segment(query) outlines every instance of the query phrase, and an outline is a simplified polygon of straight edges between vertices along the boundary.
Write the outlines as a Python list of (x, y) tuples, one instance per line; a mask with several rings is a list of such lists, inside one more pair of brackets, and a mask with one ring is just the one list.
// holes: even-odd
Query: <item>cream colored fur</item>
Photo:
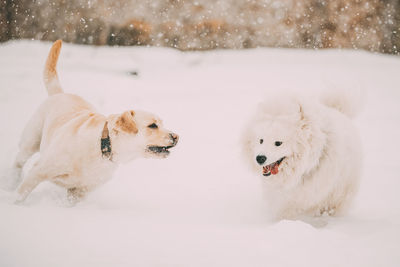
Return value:
[[(362, 158), (361, 146), (359, 136), (348, 115), (354, 116), (355, 112), (354, 107), (350, 108), (350, 102), (345, 99), (346, 94), (324, 94), (320, 99), (300, 97), (292, 94), (274, 95), (260, 105), (252, 119), (246, 127), (243, 138), (243, 148), (244, 154), (255, 173), (261, 177), (265, 191), (265, 195), (274, 217), (278, 219), (294, 219), (303, 216), (318, 216), (322, 214), (336, 215), (345, 211), (358, 188)], [(285, 157), (278, 169), (279, 173), (263, 176), (263, 167)], [(267, 159), (265, 163), (259, 164), (256, 160), (257, 155), (264, 155)], [(275, 145), (276, 140), (283, 143), (279, 146)], [(349, 111), (346, 115), (343, 111)], [(263, 139), (262, 144), (259, 139)]]
[[(175, 146), (178, 140), (178, 136), (163, 128), (162, 121), (154, 115), (148, 112), (132, 110), (115, 115), (105, 116), (98, 113), (95, 108), (79, 96), (63, 93), (57, 75), (56, 66), (61, 47), (61, 41), (57, 41), (53, 45), (45, 65), (44, 78), (49, 97), (36, 111), (24, 129), (19, 146), (19, 152), (15, 161), (14, 167), (19, 176), (26, 161), (35, 153), (40, 151), (40, 158), (27, 174), (19, 188), (17, 202), (24, 201), (34, 188), (43, 181), (50, 181), (66, 188), (70, 198), (74, 201), (84, 197), (86, 193), (107, 181), (112, 175), (119, 163), (124, 163), (139, 157), (165, 157), (170, 152), (158, 153), (149, 150), (149, 146)], [(103, 157), (101, 149), (101, 138), (107, 121), (106, 129), (111, 142), (112, 154), (111, 158)], [(154, 123), (158, 128), (148, 126)]]

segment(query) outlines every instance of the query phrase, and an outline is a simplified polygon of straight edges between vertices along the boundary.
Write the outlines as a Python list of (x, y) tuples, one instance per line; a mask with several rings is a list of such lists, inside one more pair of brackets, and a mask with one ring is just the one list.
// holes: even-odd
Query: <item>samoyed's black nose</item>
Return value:
[(256, 161), (261, 165), (267, 160), (267, 157), (263, 155), (259, 155), (256, 157)]

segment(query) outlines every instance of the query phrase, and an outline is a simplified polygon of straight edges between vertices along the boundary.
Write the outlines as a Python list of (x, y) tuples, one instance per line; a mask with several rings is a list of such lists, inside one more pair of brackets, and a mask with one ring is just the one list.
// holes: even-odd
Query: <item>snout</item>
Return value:
[(257, 155), (256, 160), (259, 165), (262, 165), (266, 162), (267, 158), (265, 155)]
[(169, 135), (172, 141), (172, 146), (176, 146), (178, 142), (179, 138), (179, 137), (178, 135), (174, 133), (170, 133)]

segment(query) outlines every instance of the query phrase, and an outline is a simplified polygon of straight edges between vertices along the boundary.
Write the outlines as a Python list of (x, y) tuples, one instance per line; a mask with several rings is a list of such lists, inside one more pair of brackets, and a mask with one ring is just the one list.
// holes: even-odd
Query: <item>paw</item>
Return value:
[(320, 216), (334, 216), (336, 213), (336, 208), (334, 207), (325, 207), (321, 209), (320, 208), (319, 215)]
[(67, 202), (69, 206), (75, 206), (80, 200), (80, 198), (75, 195), (71, 194), (67, 194)]
[(26, 198), (27, 197), (19, 194), (18, 194), (15, 201), (14, 202), (15, 205), (21, 205), (24, 201)]
[(77, 204), (79, 202), (85, 198), (86, 194), (86, 190), (82, 188), (71, 188), (67, 190), (67, 199), (70, 204), (73, 205)]

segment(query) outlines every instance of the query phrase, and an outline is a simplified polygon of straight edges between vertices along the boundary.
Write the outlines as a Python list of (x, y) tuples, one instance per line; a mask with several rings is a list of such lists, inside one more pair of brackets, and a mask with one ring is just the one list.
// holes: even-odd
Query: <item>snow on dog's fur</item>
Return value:
[(273, 216), (279, 219), (287, 218), (292, 219), (302, 216), (316, 216), (324, 214), (334, 215), (345, 211), (358, 188), (361, 166), (361, 146), (358, 134), (350, 118), (355, 115), (356, 111), (348, 95), (342, 92), (336, 93), (330, 92), (318, 98), (304, 97), (294, 94), (271, 95), (266, 101), (260, 104), (253, 118), (246, 127), (243, 137), (243, 144), (244, 154), (257, 175), (262, 177), (266, 197)]
[(161, 119), (150, 113), (137, 110), (131, 110), (107, 116), (97, 113), (93, 106), (79, 96), (63, 93), (57, 75), (56, 66), (61, 47), (61, 40), (53, 44), (47, 60), (44, 72), (44, 80), (50, 97), (37, 109), (24, 129), (19, 146), (20, 149), (14, 164), (14, 169), (19, 179), (23, 167), (28, 159), (35, 153), (40, 151), (40, 157), (24, 179), (18, 190), (18, 202), (23, 202), (35, 187), (43, 181), (50, 181), (66, 188), (70, 199), (75, 203), (89, 192), (109, 179), (119, 163), (124, 163), (139, 157), (150, 157), (163, 158), (169, 155), (169, 149), (175, 146), (178, 141), (178, 136), (163, 127)]

